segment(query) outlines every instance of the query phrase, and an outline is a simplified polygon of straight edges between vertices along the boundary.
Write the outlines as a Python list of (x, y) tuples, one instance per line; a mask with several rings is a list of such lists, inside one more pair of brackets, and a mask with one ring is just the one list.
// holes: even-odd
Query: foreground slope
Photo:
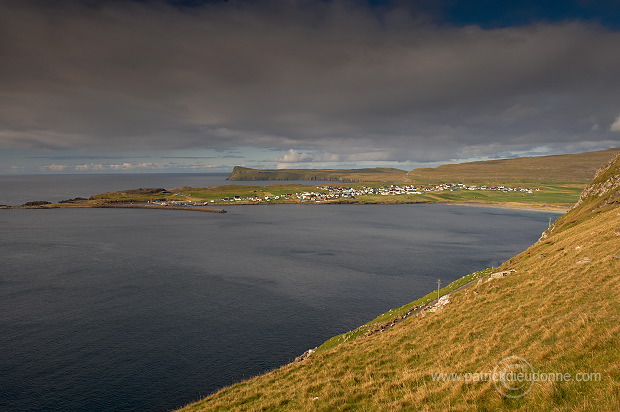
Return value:
[(408, 177), (415, 182), (451, 181), (455, 180), (467, 182), (471, 181), (500, 182), (504, 183), (511, 182), (539, 182), (544, 181), (570, 183), (587, 183), (597, 171), (619, 152), (620, 148), (613, 148), (606, 150), (573, 154), (504, 159), (444, 165), (433, 168), (419, 168), (408, 172)]
[[(388, 330), (316, 353), (307, 359), (224, 389), (183, 409), (187, 411), (210, 410), (509, 410), (620, 410), (620, 155), (600, 172), (584, 191), (579, 202), (549, 229), (536, 244), (503, 264), (498, 270), (515, 270), (510, 275), (493, 280), (482, 279), (476, 285), (453, 294), (448, 305), (433, 313), (409, 317)], [(468, 380), (459, 374), (470, 373), (470, 377), (491, 373), (501, 360), (511, 356), (517, 356), (528, 361), (536, 372), (555, 375), (556, 379), (533, 382), (528, 393), (514, 397), (503, 396), (490, 379)]]

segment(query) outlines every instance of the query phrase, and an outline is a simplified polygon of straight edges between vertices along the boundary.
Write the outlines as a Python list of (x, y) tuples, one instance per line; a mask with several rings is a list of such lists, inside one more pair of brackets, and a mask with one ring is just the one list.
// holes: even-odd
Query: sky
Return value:
[(394, 167), (407, 170), (463, 161), (592, 151), (620, 146), (620, 0), (525, 0), (510, 2), (484, 0), (354, 1), (300, 0), (230, 1), (208, 0), (0, 0), (0, 174), (43, 173), (132, 173), (175, 172), (226, 173), (236, 165), (260, 168), (327, 168)]

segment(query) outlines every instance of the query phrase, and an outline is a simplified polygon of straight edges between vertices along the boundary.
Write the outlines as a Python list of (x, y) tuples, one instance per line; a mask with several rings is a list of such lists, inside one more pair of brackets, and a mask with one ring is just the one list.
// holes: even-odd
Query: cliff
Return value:
[(305, 180), (312, 181), (320, 180), (325, 181), (350, 182), (394, 182), (403, 181), (406, 175), (404, 170), (389, 168), (346, 169), (278, 169), (274, 170), (266, 169), (253, 169), (240, 166), (235, 166), (227, 180), (250, 181), (277, 180), (297, 180), (301, 181)]

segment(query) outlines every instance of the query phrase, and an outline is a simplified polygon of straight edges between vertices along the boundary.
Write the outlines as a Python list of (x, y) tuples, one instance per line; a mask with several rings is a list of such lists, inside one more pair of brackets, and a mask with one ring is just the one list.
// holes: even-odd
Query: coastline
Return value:
[[(532, 205), (525, 203), (512, 202), (508, 203), (478, 202), (423, 201), (417, 202), (380, 202), (358, 201), (333, 201), (331, 202), (317, 202), (313, 203), (303, 202), (294, 202), (254, 203), (240, 202), (221, 204), (223, 203), (216, 203), (212, 206), (248, 206), (294, 204), (297, 205), (329, 205), (337, 204), (360, 205), (384, 205), (407, 204), (437, 204), (461, 206), (494, 208), (533, 211), (564, 214), (571, 208), (567, 206), (536, 204)], [(220, 213), (226, 213), (225, 209), (207, 207), (177, 206), (144, 205), (142, 204), (97, 204), (81, 205), (77, 204), (65, 205), (54, 204), (50, 205), (30, 206), (6, 206), (0, 207), (0, 209), (64, 209), (87, 208), (121, 208), (144, 209), (173, 210), (178, 210)]]
[(509, 203), (505, 204), (501, 203), (481, 202), (438, 202), (436, 203), (461, 206), (480, 207), (495, 208), (508, 209), (521, 210), (545, 212), (563, 214), (567, 212), (570, 208), (569, 206), (564, 207), (557, 205), (530, 205), (526, 203)]
[(134, 204), (107, 204), (85, 205), (72, 205), (70, 206), (66, 205), (60, 206), (56, 204), (52, 205), (30, 206), (10, 206), (0, 207), (0, 209), (15, 210), (21, 209), (22, 210), (35, 210), (68, 209), (95, 208), (124, 209), (146, 209), (169, 210), (178, 210), (203, 212), (220, 213), (226, 213), (226, 209), (219, 209), (208, 207), (175, 206), (146, 205)]
[[(314, 203), (304, 202), (290, 202), (268, 203), (256, 203), (240, 202), (230, 203), (230, 206), (259, 206), (292, 204), (299, 205), (391, 205), (414, 204), (437, 204), (476, 207), (496, 208), (518, 210), (545, 212), (563, 214), (569, 210), (570, 206), (553, 205), (545, 204), (533, 204), (513, 202), (507, 203), (479, 202), (462, 202), (440, 201), (431, 201), (429, 200), (413, 202), (409, 201), (383, 202), (361, 201), (345, 201), (315, 202)], [(221, 206), (227, 204), (217, 203), (215, 205)]]

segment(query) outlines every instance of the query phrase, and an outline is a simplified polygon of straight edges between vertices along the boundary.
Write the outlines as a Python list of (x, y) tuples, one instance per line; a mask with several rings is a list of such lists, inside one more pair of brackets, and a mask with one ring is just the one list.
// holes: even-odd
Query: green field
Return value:
[[(520, 203), (532, 205), (570, 205), (576, 202), (584, 185), (548, 184), (546, 185), (526, 185), (535, 190), (539, 189), (531, 194), (520, 192), (478, 191), (457, 190), (452, 192), (446, 191), (428, 192), (421, 194), (407, 194), (390, 196), (374, 195), (367, 195), (357, 196), (353, 199), (340, 199), (331, 202), (391, 204), (396, 203), (447, 202), (515, 203)], [(251, 186), (228, 185), (208, 189), (186, 188), (178, 188), (174, 191), (181, 194), (189, 199), (214, 200), (216, 204), (224, 205), (231, 202), (221, 202), (225, 198), (260, 196), (279, 196), (304, 192), (326, 192), (313, 185), (273, 185), (261, 187)], [(368, 187), (381, 187), (387, 184), (363, 184), (347, 184), (342, 186), (355, 188)], [(271, 203), (310, 203), (287, 199), (272, 200)], [(248, 204), (253, 202), (241, 200), (233, 202), (237, 204)], [(331, 201), (324, 201), (321, 203), (328, 203)]]

